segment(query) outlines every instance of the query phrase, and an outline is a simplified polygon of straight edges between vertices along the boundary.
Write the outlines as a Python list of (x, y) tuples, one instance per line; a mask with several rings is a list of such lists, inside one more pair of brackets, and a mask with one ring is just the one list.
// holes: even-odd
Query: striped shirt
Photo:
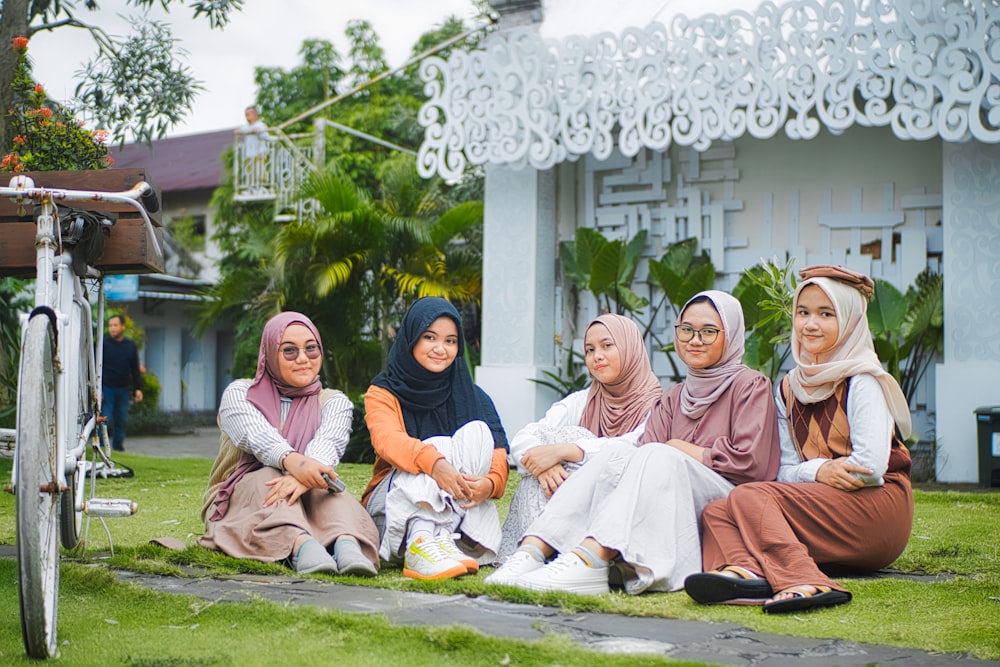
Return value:
[[(219, 424), (221, 429), (227, 433), (236, 447), (252, 454), (265, 465), (278, 468), (281, 456), (294, 451), (278, 429), (271, 425), (260, 411), (247, 400), (247, 392), (251, 384), (250, 380), (242, 379), (230, 383), (222, 397), (219, 412)], [(346, 396), (338, 392), (322, 408), (320, 425), (314, 437), (306, 446), (304, 455), (335, 468), (345, 451), (352, 428), (353, 405)], [(291, 408), (291, 399), (281, 397), (281, 420), (285, 420)]]

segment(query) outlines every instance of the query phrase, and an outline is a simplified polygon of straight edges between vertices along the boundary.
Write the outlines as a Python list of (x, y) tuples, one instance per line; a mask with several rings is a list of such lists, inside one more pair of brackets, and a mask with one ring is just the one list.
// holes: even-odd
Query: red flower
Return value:
[(7, 168), (17, 164), (19, 161), (19, 157), (13, 153), (9, 153), (3, 157), (2, 161), (0, 161), (0, 168)]
[(12, 44), (13, 48), (17, 51), (23, 51), (27, 49), (28, 43), (28, 37), (19, 36), (12, 39)]
[(18, 145), (24, 145), (26, 141), (24, 136), (22, 135), (18, 135), (14, 137), (13, 138), (13, 142)]
[(110, 166), (114, 164), (114, 160), (112, 156), (109, 154), (104, 157), (104, 160), (108, 166)]
[(45, 94), (44, 93), (44, 89), (42, 84), (38, 83), (37, 83), (34, 89), (34, 92), (39, 95)]
[(46, 107), (41, 107), (38, 111), (41, 115), (48, 119), (52, 118), (53, 114), (52, 110)]

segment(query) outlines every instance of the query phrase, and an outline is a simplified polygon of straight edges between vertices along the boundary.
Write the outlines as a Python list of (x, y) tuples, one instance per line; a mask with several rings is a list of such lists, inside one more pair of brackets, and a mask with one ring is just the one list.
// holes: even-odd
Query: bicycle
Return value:
[[(57, 627), (60, 544), (67, 550), (82, 550), (89, 530), (89, 518), (133, 515), (138, 506), (129, 499), (97, 497), (96, 481), (114, 467), (101, 407), (102, 346), (96, 345), (91, 300), (96, 297), (96, 325), (103, 328), (104, 310), (103, 272), (94, 267), (95, 244), (103, 245), (104, 231), (113, 229), (116, 215), (68, 208), (59, 204), (94, 202), (134, 208), (149, 231), (157, 256), (160, 250), (150, 215), (160, 208), (154, 190), (145, 180), (122, 192), (37, 188), (31, 178), (18, 174), (5, 189), (0, 186), (0, 198), (10, 198), (23, 216), (26, 205), (34, 206), (35, 239), (35, 293), (33, 310), (22, 319), (21, 356), (18, 380), (16, 428), (0, 434), (0, 440), (14, 441), (12, 484), (15, 497), (18, 585), (23, 642), (28, 655), (38, 659), (58, 656)], [(81, 534), (83, 515), (88, 517), (87, 529)]]

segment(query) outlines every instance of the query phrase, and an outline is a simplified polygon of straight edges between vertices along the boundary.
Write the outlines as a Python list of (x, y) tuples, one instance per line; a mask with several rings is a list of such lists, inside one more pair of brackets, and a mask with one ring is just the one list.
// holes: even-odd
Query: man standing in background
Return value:
[(113, 315), (108, 318), (108, 334), (103, 340), (102, 414), (109, 419), (109, 425), (112, 435), (112, 450), (123, 451), (130, 399), (133, 389), (135, 402), (143, 401), (142, 380), (136, 343), (124, 336), (125, 326), (124, 318), (119, 315)]

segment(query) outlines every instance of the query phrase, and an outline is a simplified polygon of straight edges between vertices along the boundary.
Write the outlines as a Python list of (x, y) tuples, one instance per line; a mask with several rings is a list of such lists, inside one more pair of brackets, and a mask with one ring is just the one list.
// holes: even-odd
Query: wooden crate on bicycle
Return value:
[[(106, 274), (157, 273), (164, 271), (164, 257), (158, 253), (148, 230), (138, 212), (126, 204), (102, 201), (95, 201), (84, 205), (78, 204), (74, 207), (116, 214), (117, 219), (105, 243), (103, 254), (95, 266)], [(8, 199), (0, 197), (0, 277), (30, 277), (35, 275), (36, 265), (35, 237), (37, 228), (30, 209), (25, 210), (23, 215), (18, 215), (18, 207)], [(142, 168), (113, 169), (73, 171), (25, 172), (38, 187), (54, 189), (111, 191), (125, 191), (143, 179), (156, 187)], [(160, 249), (163, 245), (159, 213), (151, 215)], [(0, 174), (4, 186), (14, 174)]]

